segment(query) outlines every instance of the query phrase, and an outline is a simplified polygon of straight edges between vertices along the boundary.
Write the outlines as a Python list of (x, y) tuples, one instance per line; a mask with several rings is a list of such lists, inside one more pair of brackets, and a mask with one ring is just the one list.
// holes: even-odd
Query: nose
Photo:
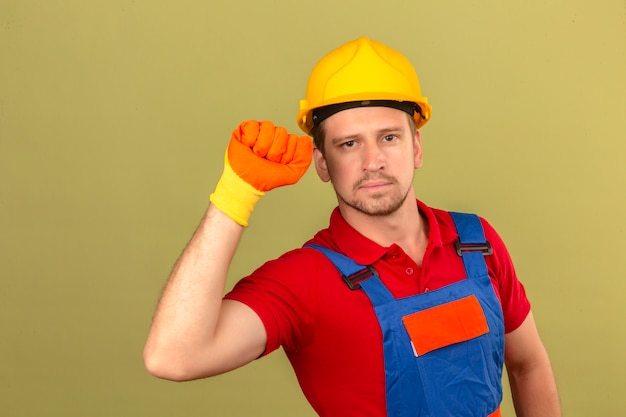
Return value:
[(383, 152), (377, 144), (369, 144), (364, 147), (363, 168), (364, 171), (377, 171), (385, 168), (385, 157)]

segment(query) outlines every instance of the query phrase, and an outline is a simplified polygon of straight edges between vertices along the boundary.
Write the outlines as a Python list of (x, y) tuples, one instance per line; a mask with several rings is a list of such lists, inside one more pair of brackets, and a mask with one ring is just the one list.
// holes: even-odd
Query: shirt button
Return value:
[(429, 292), (430, 290), (427, 286), (424, 291), (425, 292)]
[(408, 275), (412, 275), (414, 273), (414, 269), (410, 267), (408, 267), (405, 269), (405, 273)]

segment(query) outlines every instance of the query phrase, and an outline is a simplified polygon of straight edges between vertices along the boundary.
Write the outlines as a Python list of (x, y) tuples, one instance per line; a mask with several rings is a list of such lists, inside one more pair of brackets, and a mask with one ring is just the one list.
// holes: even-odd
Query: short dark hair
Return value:
[(324, 141), (325, 137), (324, 126), (324, 122), (319, 124), (312, 127), (310, 131), (310, 135), (312, 136), (314, 145), (324, 156), (325, 150)]

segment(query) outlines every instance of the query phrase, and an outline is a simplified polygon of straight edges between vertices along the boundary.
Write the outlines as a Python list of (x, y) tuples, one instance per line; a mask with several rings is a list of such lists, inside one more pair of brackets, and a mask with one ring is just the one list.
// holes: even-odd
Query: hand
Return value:
[(247, 221), (258, 199), (267, 191), (280, 186), (296, 183), (304, 174), (311, 163), (312, 149), (311, 139), (305, 136), (300, 137), (288, 133), (285, 128), (275, 126), (270, 122), (245, 121), (234, 130), (226, 153), (224, 171), (215, 191), (211, 196), (211, 202), (218, 208), (242, 226), (247, 226)]
[(228, 161), (233, 170), (239, 177), (259, 191), (265, 192), (277, 187), (296, 183), (306, 171), (311, 163), (312, 147), (311, 139), (306, 136), (299, 137), (294, 134), (289, 134), (284, 127), (276, 126), (271, 122), (267, 121), (260, 122), (252, 121), (244, 121), (233, 132), (227, 153)]

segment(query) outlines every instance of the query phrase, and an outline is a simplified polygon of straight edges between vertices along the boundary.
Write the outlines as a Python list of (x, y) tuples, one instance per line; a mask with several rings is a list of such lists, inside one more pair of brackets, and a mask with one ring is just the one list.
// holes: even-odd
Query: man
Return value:
[[(156, 376), (177, 381), (207, 377), (229, 371), (283, 346), (308, 400), (320, 416), (500, 416), (502, 365), (506, 363), (516, 411), (519, 416), (560, 416), (559, 405), (550, 363), (535, 326), (530, 306), (503, 242), (488, 222), (475, 216), (432, 209), (416, 199), (412, 185), (414, 172), (422, 163), (420, 128), (429, 120), (432, 109), (422, 94), (413, 67), (400, 53), (377, 42), (362, 38), (348, 43), (324, 57), (313, 70), (298, 117), (299, 126), (314, 137), (314, 149), (307, 137), (298, 137), (268, 122), (245, 121), (234, 131), (225, 159), (225, 168), (204, 218), (173, 270), (156, 312), (144, 352), (146, 367)], [(269, 262), (238, 283), (224, 298), (226, 273), (256, 200), (272, 188), (297, 182), (312, 159), (321, 181), (331, 181), (339, 201), (328, 226), (303, 246)]]

